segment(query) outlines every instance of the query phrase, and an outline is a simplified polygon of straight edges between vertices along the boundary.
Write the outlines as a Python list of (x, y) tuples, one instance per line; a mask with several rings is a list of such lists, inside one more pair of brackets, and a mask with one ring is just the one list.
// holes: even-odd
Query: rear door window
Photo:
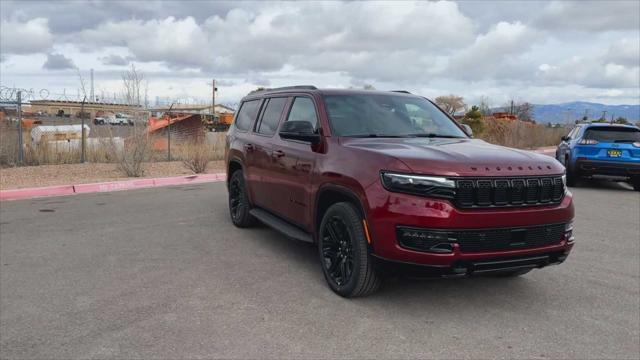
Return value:
[(640, 142), (640, 130), (634, 128), (616, 127), (606, 127), (591, 127), (586, 130), (583, 139), (594, 140), (601, 142), (617, 142), (622, 143), (629, 142), (631, 143), (636, 142)]
[(237, 129), (244, 131), (248, 130), (252, 125), (256, 118), (260, 107), (261, 100), (257, 99), (244, 102), (239, 110), (235, 121), (235, 125)]
[(271, 98), (266, 101), (268, 101), (264, 110), (262, 116), (261, 120), (256, 129), (256, 132), (265, 135), (271, 135), (275, 134), (283, 112), (285, 106), (288, 98), (279, 97), (281, 98)]

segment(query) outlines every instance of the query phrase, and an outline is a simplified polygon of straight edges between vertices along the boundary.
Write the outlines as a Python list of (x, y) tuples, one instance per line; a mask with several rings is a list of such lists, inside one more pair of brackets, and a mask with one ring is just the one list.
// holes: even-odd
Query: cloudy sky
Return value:
[(39, 90), (76, 95), (79, 87), (78, 70), (88, 79), (89, 68), (94, 68), (96, 95), (109, 98), (121, 91), (120, 75), (131, 63), (143, 70), (149, 83), (149, 99), (152, 104), (156, 96), (173, 99), (210, 99), (210, 79), (218, 79), (220, 101), (232, 104), (257, 86), (271, 87), (300, 84), (312, 84), (323, 87), (359, 87), (369, 83), (380, 89), (404, 89), (430, 97), (452, 93), (462, 95), (471, 103), (486, 95), (495, 107), (511, 98), (536, 103), (555, 103), (579, 100), (615, 104), (640, 104), (640, 1), (561, 1), (365, 2), (172, 2), (154, 1), (18, 2), (1, 0), (0, 82), (2, 86)]

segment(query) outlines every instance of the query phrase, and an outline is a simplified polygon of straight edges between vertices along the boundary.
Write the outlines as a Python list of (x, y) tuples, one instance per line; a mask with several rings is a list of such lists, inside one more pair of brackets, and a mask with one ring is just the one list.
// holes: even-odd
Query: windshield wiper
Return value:
[(414, 134), (408, 134), (404, 136), (409, 137), (415, 137), (434, 138), (463, 138), (465, 137), (458, 136), (441, 134), (431, 133), (416, 133)]

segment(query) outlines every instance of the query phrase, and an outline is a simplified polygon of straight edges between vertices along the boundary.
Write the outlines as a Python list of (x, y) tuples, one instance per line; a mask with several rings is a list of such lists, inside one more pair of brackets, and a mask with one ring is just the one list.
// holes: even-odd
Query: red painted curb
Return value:
[(30, 188), (18, 189), (12, 190), (0, 191), (0, 201), (13, 200), (32, 198), (39, 197), (57, 196), (70, 195), (74, 194), (74, 189), (73, 185), (64, 185), (60, 186), (55, 186), (35, 188)]
[(215, 174), (209, 174), (162, 178), (140, 179), (109, 182), (68, 185), (34, 188), (19, 189), (0, 191), (0, 201), (17, 200), (41, 197), (70, 195), (82, 193), (87, 193), (106, 192), (154, 187), (197, 183), (216, 182), (223, 181), (227, 178), (225, 173), (219, 173)]

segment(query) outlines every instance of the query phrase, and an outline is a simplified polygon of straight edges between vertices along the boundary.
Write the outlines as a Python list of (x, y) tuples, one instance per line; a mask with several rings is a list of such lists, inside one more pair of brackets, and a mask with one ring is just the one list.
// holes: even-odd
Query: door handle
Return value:
[(250, 152), (254, 150), (255, 148), (256, 147), (252, 144), (245, 144), (244, 146), (245, 150)]
[(279, 158), (284, 156), (286, 154), (283, 151), (279, 150), (274, 150), (276, 151), (272, 151), (271, 156), (274, 158)]

